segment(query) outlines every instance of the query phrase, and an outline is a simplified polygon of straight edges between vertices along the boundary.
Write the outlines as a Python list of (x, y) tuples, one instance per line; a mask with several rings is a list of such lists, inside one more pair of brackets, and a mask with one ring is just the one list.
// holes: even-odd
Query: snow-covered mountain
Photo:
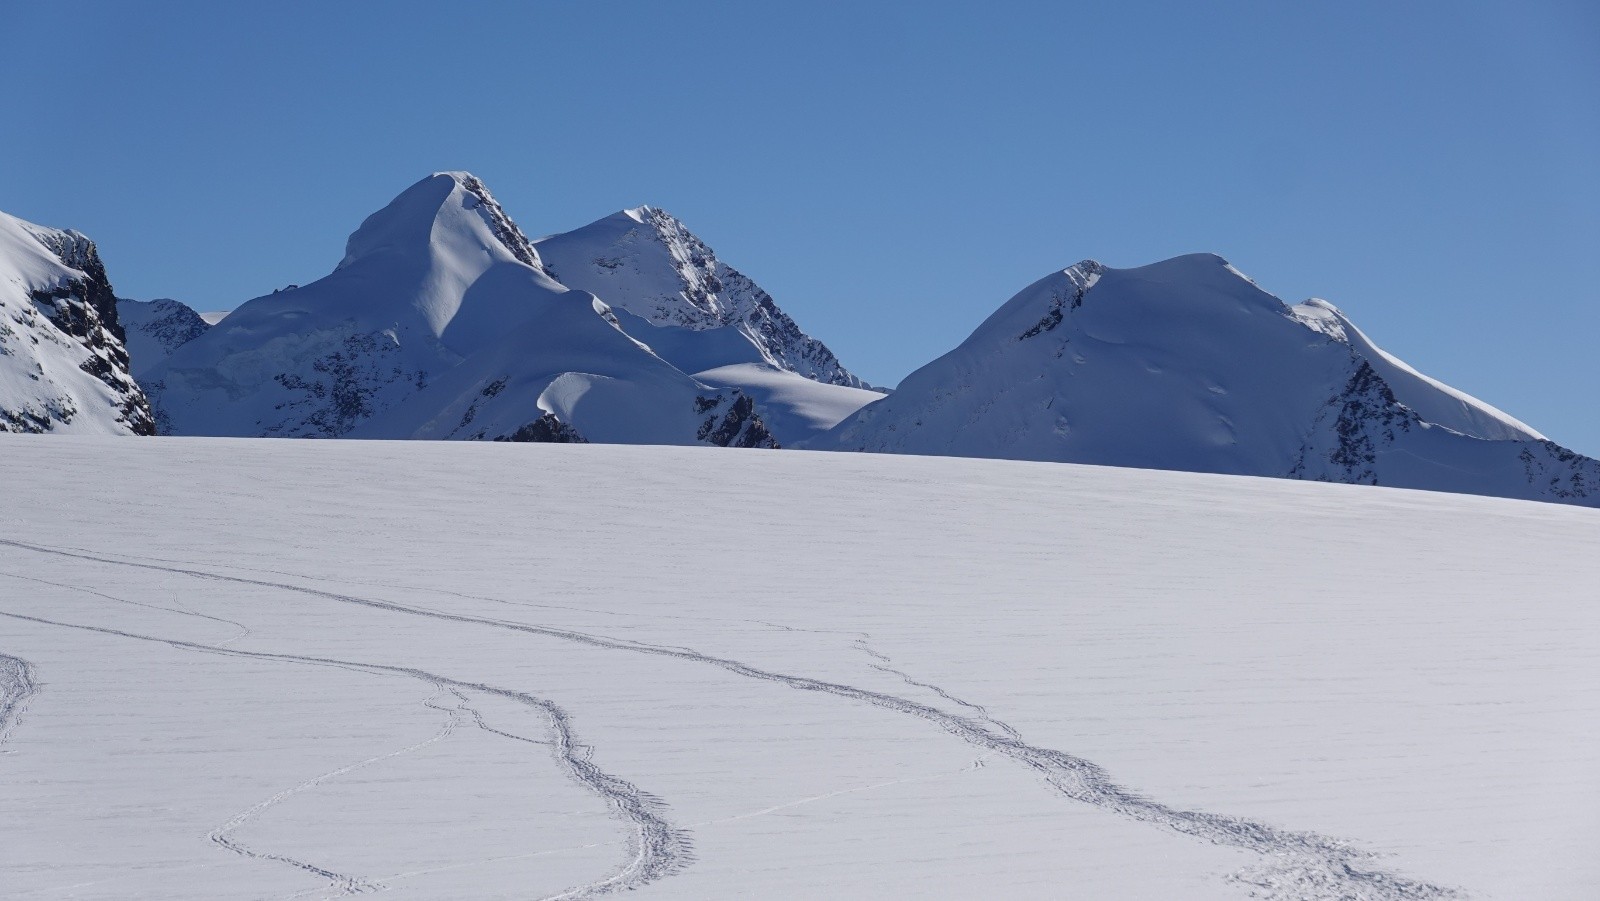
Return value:
[(118, 319), (125, 333), (125, 341), (132, 373), (136, 376), (158, 363), (178, 347), (206, 332), (211, 326), (201, 315), (187, 305), (175, 300), (165, 298), (148, 301), (117, 298)]
[(93, 242), (78, 232), (46, 228), (0, 212), (0, 432), (71, 432), (101, 434), (152, 434), (154, 426), (145, 396), (131, 375), (114, 293)]
[(660, 334), (625, 320), (625, 328), (657, 350), (666, 359), (688, 373), (736, 363), (763, 363), (822, 383), (857, 388), (869, 387), (849, 371), (822, 342), (808, 335), (753, 280), (719, 260), (711, 249), (680, 221), (662, 210), (646, 206), (619, 212), (573, 231), (540, 239), (535, 244), (550, 273), (568, 287), (589, 291), (605, 299), (619, 314), (626, 312), (652, 326), (670, 328), (672, 333)]
[[(543, 257), (544, 246), (573, 249), (582, 242), (530, 242), (478, 179), (466, 173), (437, 173), (411, 187), (352, 234), (343, 260), (329, 277), (251, 300), (140, 373), (165, 434), (194, 435), (495, 439), (774, 447), (814, 436), (879, 395), (846, 385), (811, 380), (773, 362), (756, 339), (787, 326), (789, 343), (771, 343), (801, 362), (829, 362), (831, 378), (851, 380), (824, 347), (805, 336), (752, 284), (723, 267), (745, 318), (733, 325), (686, 319), (657, 326), (578, 286), (560, 283)], [(607, 290), (638, 305), (637, 295), (614, 283)], [(776, 435), (762, 417), (771, 415), (786, 431)], [(708, 293), (713, 311), (735, 309)], [(696, 377), (698, 369), (716, 369), (714, 376)]]
[(623, 333), (608, 306), (586, 291), (572, 290), (552, 279), (535, 248), (477, 178), (465, 173), (439, 173), (420, 181), (362, 224), (349, 240), (345, 257), (333, 273), (315, 282), (251, 300), (141, 374), (165, 434), (244, 436), (442, 438), (777, 446), (750, 397), (732, 387), (698, 382)]
[(1375, 346), (1332, 305), (1318, 299), (1289, 307), (1219, 257), (1199, 253), (1133, 269), (1113, 269), (1089, 260), (1041, 279), (1005, 303), (959, 347), (907, 377), (894, 394), (864, 408), (809, 446), (821, 449), (1043, 460), (1335, 481), (1600, 505), (1600, 462), (1562, 448), (1503, 412), (1419, 373)]

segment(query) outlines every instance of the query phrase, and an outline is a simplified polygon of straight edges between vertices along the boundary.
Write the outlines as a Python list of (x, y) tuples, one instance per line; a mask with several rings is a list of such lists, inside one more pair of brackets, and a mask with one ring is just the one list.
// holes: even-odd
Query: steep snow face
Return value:
[(1394, 393), (1397, 400), (1431, 423), (1471, 436), (1493, 440), (1543, 440), (1544, 436), (1505, 413), (1465, 393), (1425, 375), (1378, 347), (1332, 304), (1324, 300), (1314, 298), (1288, 308), (1290, 314), (1308, 327), (1348, 345), (1356, 355), (1369, 364)]
[(823, 449), (1031, 459), (1365, 483), (1600, 505), (1600, 463), (1564, 450), (1504, 413), (1428, 378), (1380, 350), (1332, 306), (1318, 300), (1290, 308), (1218, 257), (1202, 253), (1126, 270), (1087, 261), (1040, 280), (1007, 302), (956, 349), (908, 377), (894, 394), (867, 407), (809, 445)]
[(201, 315), (187, 305), (173, 299), (160, 299), (146, 301), (118, 298), (116, 302), (119, 322), (124, 330), (131, 371), (136, 376), (167, 357), (178, 347), (206, 332), (211, 326)]
[[(662, 339), (656, 351), (684, 371), (745, 362), (763, 362), (823, 383), (863, 388), (867, 385), (848, 371), (822, 342), (804, 333), (767, 293), (746, 276), (719, 260), (708, 246), (667, 212), (647, 206), (619, 212), (577, 230), (540, 239), (535, 243), (551, 274), (567, 286), (593, 292), (619, 311), (633, 314), (654, 327), (674, 327), (688, 333)], [(629, 330), (655, 348), (658, 339), (647, 331)], [(704, 358), (712, 352), (724, 355), (712, 363)], [(751, 345), (746, 348), (730, 347), (730, 341)]]
[(93, 242), (78, 232), (48, 229), (0, 212), (0, 432), (71, 432), (95, 434), (153, 434), (153, 421), (145, 396), (131, 376), (113, 291)]
[(143, 375), (166, 434), (300, 437), (391, 437), (776, 445), (749, 401), (696, 382), (620, 331), (616, 316), (591, 294), (571, 290), (551, 279), (534, 247), (477, 178), (466, 173), (438, 173), (416, 184), (365, 221), (349, 240), (346, 255), (332, 274), (309, 285), (281, 290), (242, 305), (216, 327), (183, 345)]

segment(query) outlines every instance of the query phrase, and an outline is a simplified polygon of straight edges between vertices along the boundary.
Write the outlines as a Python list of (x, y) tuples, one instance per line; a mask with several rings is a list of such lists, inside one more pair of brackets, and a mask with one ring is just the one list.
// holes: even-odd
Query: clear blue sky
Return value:
[(1007, 297), (1036, 278), (1086, 257), (1125, 267), (1202, 249), (1220, 253), (1287, 301), (1322, 295), (1340, 306), (1379, 343), (1425, 371), (1500, 406), (1574, 449), (1600, 455), (1600, 5), (1580, 0), (1509, 3), (787, 3), (6, 3), (0, 6), (1, 209), (47, 225), (79, 228), (97, 240), (121, 295), (177, 297), (203, 309), (225, 309), (272, 288), (325, 275), (358, 222), (418, 178), (442, 168), (477, 172), (530, 235), (567, 230), (624, 207), (650, 203), (675, 213), (867, 379), (887, 385), (956, 344)]

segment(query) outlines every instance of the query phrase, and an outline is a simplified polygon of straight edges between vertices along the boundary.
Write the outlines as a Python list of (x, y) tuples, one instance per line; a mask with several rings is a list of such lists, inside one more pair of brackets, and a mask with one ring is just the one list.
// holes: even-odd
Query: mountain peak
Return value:
[[(707, 332), (727, 330), (741, 334), (758, 351), (758, 360), (819, 382), (863, 388), (861, 380), (846, 370), (826, 346), (803, 332), (753, 280), (719, 260), (711, 248), (675, 217), (658, 207), (640, 206), (618, 212), (573, 231), (541, 238), (536, 245), (548, 273), (567, 287), (589, 291), (616, 309), (642, 319), (649, 327)], [(653, 334), (648, 343), (657, 347), (662, 334)]]
[(347, 241), (346, 255), (337, 268), (342, 269), (361, 259), (376, 255), (414, 255), (442, 242), (461, 243), (477, 239), (493, 255), (500, 251), (527, 265), (543, 270), (542, 261), (530, 240), (503, 209), (480, 179), (466, 171), (441, 171), (418, 181), (380, 210), (368, 217)]

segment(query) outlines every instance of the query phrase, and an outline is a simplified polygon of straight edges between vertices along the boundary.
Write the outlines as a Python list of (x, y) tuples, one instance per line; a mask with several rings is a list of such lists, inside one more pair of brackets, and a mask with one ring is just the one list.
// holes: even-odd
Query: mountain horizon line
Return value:
[(1218, 255), (1199, 252), (1122, 270), (1089, 259), (1051, 273), (1006, 301), (956, 348), (911, 373), (892, 391), (871, 387), (669, 212), (647, 205), (621, 210), (572, 231), (530, 239), (475, 175), (442, 170), (413, 184), (352, 231), (339, 264), (325, 277), (251, 298), (213, 324), (179, 301), (117, 299), (87, 237), (4, 217), (0, 260), (21, 290), (2, 298), (33, 343), (68, 349), (64, 356), (8, 353), (0, 371), (0, 430), (276, 437), (338, 437), (681, 444), (923, 454), (1084, 463), (1361, 483), (1600, 505), (1600, 463), (1572, 452), (1499, 409), (1421, 373), (1378, 347), (1327, 300), (1286, 304)]

